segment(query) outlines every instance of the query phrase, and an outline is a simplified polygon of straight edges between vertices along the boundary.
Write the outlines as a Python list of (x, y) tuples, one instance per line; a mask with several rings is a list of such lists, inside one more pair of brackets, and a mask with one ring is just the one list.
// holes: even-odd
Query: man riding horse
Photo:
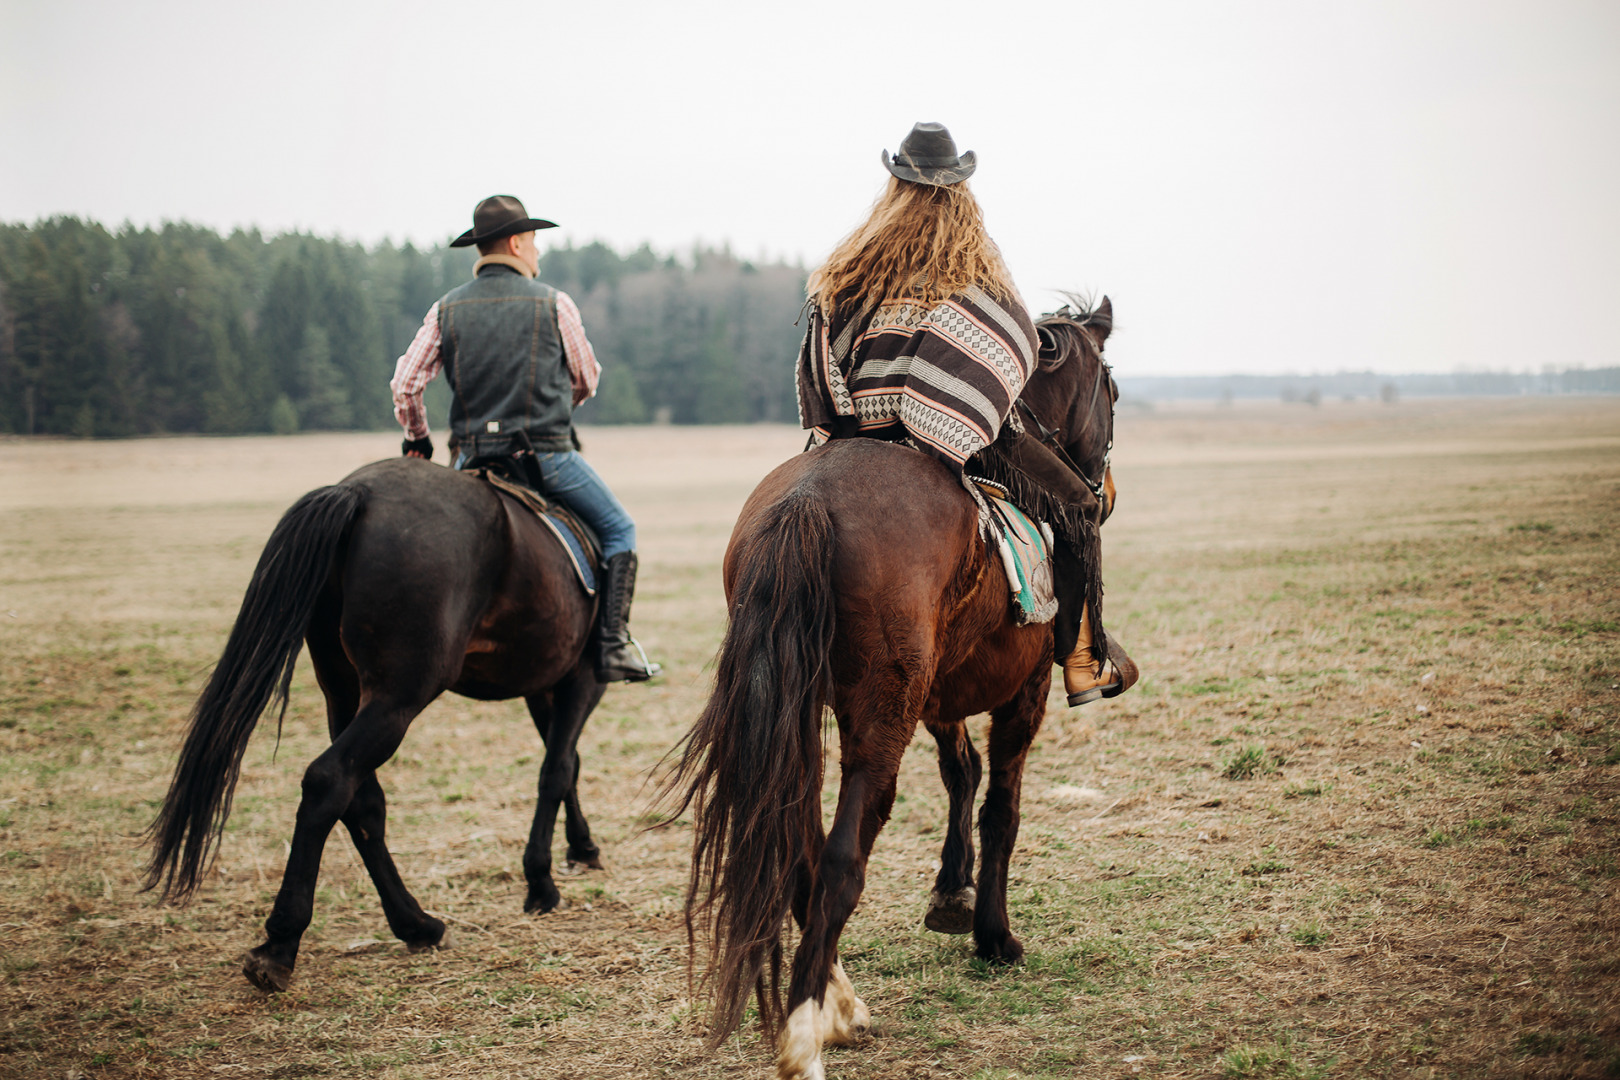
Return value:
[[(1112, 509), (1112, 483), (1095, 491), (1051, 450), (1024, 433), (1013, 408), (1041, 353), (1042, 342), (995, 245), (984, 229), (981, 209), (965, 182), (977, 166), (973, 151), (959, 154), (950, 133), (939, 123), (916, 124), (892, 159), (886, 150), (881, 157), (892, 178), (863, 223), (844, 239), (807, 283), (811, 316), (797, 367), (801, 422), (815, 443), (859, 435), (901, 442), (936, 458), (960, 477), (994, 453), (1000, 475), (1015, 474), (1056, 520), (1058, 582), (1081, 574), (1080, 546), (1096, 547), (1095, 529)], [(1119, 669), (1134, 667), (1115, 642), (1111, 657), (1095, 605), (1071, 599), (1080, 594), (1071, 586), (1063, 599), (1077, 609), (1066, 613), (1079, 630), (1074, 649), (1062, 662), (1070, 706), (1120, 694), (1133, 680)]]
[(571, 297), (539, 281), (535, 231), (556, 227), (552, 221), (531, 218), (516, 197), (499, 195), (483, 200), (474, 210), (473, 227), (452, 241), (453, 248), (476, 244), (480, 254), (472, 280), (454, 289), (430, 307), (410, 347), (398, 360), (391, 385), (396, 416), (405, 430), (404, 455), (431, 459), (433, 448), (422, 399), (425, 386), (443, 369), (452, 390), (451, 423), (453, 468), (491, 467), (565, 505), (595, 530), (601, 543), (605, 576), (595, 633), (595, 670), (599, 682), (642, 681), (660, 673), (627, 630), (638, 565), (634, 522), (601, 478), (579, 455), (572, 420), (574, 408), (595, 394), (600, 368)]

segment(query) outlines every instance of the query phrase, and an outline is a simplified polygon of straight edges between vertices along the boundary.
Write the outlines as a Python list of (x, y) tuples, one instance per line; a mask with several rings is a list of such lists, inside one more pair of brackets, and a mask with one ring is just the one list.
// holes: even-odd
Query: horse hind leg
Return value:
[(973, 885), (974, 850), (972, 836), (973, 805), (982, 774), (981, 758), (959, 717), (952, 722), (924, 721), (938, 746), (939, 771), (949, 798), (947, 831), (941, 854), (941, 862), (923, 924), (927, 929), (943, 934), (968, 934), (973, 928), (976, 891)]
[(822, 847), (811, 887), (803, 936), (794, 957), (787, 1006), (787, 1018), (779, 1044), (777, 1064), (778, 1080), (817, 1080), (824, 1075), (820, 1055), (822, 1045), (846, 1045), (856, 1041), (870, 1028), (870, 1012), (856, 993), (837, 956), (837, 942), (864, 889), (865, 869), (875, 839), (892, 810), (900, 761), (915, 725), (915, 721), (881, 732), (863, 731), (860, 738), (861, 749), (851, 753), (848, 748), (852, 736), (845, 730), (845, 763), (834, 821)]
[[(368, 778), (375, 784), (374, 771), (394, 754), (410, 723), (432, 695), (423, 700), (374, 699), (361, 706), (354, 718), (305, 772), (290, 850), (278, 895), (265, 924), (267, 942), (251, 950), (244, 959), (243, 974), (259, 988), (269, 991), (284, 991), (289, 984), (303, 933), (312, 919), (314, 893), (325, 843), (335, 823), (346, 817)], [(375, 786), (375, 797), (364, 799), (355, 816), (367, 833), (361, 855), (383, 849), (378, 813), (384, 812), (380, 785)], [(443, 924), (424, 915), (419, 925), (427, 936), (435, 925), (442, 938)], [(386, 907), (392, 894), (387, 874), (378, 886)], [(370, 835), (372, 826), (378, 827), (375, 842)]]
[[(390, 930), (413, 951), (449, 947), (444, 923), (426, 914), (404, 884), (386, 844), (387, 802), (374, 770), (364, 775), (341, 819), (378, 893)], [(361, 699), (358, 674), (331, 628), (337, 626), (338, 619), (316, 620), (310, 632), (310, 657), (326, 700), (330, 736), (335, 740), (356, 717)]]
[(451, 947), (444, 922), (427, 914), (405, 886), (385, 842), (386, 816), (386, 798), (374, 771), (365, 775), (341, 818), (378, 892), (391, 932), (413, 952)]
[[(837, 941), (864, 888), (865, 865), (874, 839), (893, 801), (894, 785), (892, 775), (884, 791), (873, 793), (867, 778), (846, 776), (840, 790), (840, 807), (821, 854), (811, 890), (804, 936), (794, 956), (786, 1022), (778, 1044), (777, 1080), (822, 1080), (821, 1047), (828, 1045), (851, 1045), (870, 1029), (870, 1011), (855, 991), (837, 956)], [(877, 823), (868, 828), (864, 822), (875, 817)]]

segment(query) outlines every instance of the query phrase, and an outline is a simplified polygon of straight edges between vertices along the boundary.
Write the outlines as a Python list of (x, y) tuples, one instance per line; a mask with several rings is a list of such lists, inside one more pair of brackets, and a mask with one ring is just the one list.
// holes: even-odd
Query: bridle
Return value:
[(1074, 460), (1060, 440), (1058, 431), (1045, 425), (1021, 395), (1016, 402), (1027, 419), (1033, 424), (1039, 440), (1053, 451), (1081, 480), (1093, 493), (1102, 505), (1106, 506), (1105, 481), (1109, 469), (1113, 442), (1114, 398), (1114, 383), (1109, 365), (1103, 359), (1090, 333), (1082, 326), (1075, 324), (1082, 334), (1091, 352), (1097, 359), (1097, 372), (1086, 414), (1085, 425), (1072, 441), (1077, 442), (1088, 433), (1096, 415), (1096, 405), (1105, 379), (1110, 387), (1110, 414), (1108, 442), (1103, 456), (1101, 469), (1095, 481)]

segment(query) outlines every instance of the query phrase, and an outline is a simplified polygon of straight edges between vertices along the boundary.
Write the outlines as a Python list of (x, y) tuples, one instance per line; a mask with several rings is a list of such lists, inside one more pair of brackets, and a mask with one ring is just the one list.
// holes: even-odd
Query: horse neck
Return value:
[(1067, 435), (1070, 454), (1090, 472), (1094, 470), (1099, 476), (1106, 463), (1112, 442), (1113, 400), (1108, 372), (1099, 355), (1089, 351), (1083, 356), (1082, 375), (1070, 417)]
[(1032, 380), (1026, 391), (1026, 401), (1041, 423), (1056, 433), (1057, 441), (1074, 462), (1095, 482), (1105, 466), (1112, 437), (1112, 396), (1100, 357), (1092, 350), (1084, 349), (1053, 373), (1042, 373)]

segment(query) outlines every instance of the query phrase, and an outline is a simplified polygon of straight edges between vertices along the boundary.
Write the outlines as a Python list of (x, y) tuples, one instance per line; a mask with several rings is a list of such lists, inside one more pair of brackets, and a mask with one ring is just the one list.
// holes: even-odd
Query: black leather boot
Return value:
[(635, 551), (620, 553), (607, 560), (596, 629), (596, 651), (595, 672), (599, 683), (644, 681), (660, 673), (662, 667), (648, 660), (638, 643), (630, 636), (627, 626), (634, 590), (638, 561)]

